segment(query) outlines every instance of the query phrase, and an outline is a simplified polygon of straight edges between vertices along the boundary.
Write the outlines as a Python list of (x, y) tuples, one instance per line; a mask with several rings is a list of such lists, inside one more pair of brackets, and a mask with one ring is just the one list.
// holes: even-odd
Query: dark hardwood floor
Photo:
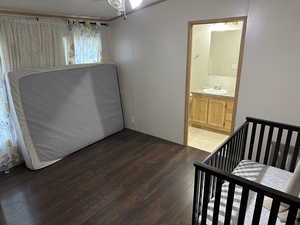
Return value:
[(168, 142), (154, 137), (128, 130), (121, 132), (70, 156), (50, 167), (37, 171), (30, 171), (23, 166), (12, 169), (9, 175), (0, 174), (0, 225), (6, 225), (190, 225), (191, 223), (194, 170), (192, 163), (195, 159), (200, 161), (209, 154), (202, 151)]

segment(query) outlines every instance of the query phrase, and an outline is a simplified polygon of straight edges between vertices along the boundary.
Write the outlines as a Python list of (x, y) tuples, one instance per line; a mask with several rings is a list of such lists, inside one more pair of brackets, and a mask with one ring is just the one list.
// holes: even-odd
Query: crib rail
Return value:
[[(195, 191), (194, 202), (193, 225), (204, 225), (208, 224), (219, 225), (219, 214), (222, 184), (227, 181), (229, 184), (224, 222), (224, 225), (228, 225), (231, 224), (234, 196), (236, 186), (242, 187), (241, 199), (238, 216), (235, 221), (237, 225), (243, 225), (245, 221), (245, 216), (249, 194), (252, 191), (256, 193), (255, 207), (251, 224), (256, 225), (260, 224), (260, 220), (263, 204), (264, 197), (269, 197), (273, 199), (268, 221), (268, 225), (275, 225), (278, 215), (280, 204), (284, 203), (290, 206), (289, 209), (286, 225), (292, 225), (296, 224), (296, 217), (298, 209), (300, 209), (300, 199), (290, 195), (265, 186), (238, 176), (229, 174), (219, 169), (210, 166), (204, 163), (194, 163), (196, 176), (195, 177)], [(215, 191), (214, 198), (213, 214), (212, 218), (210, 218), (210, 224), (208, 221), (209, 219), (207, 214), (208, 210), (208, 205), (211, 195), (211, 191)], [(216, 187), (214, 190), (210, 188), (213, 178), (217, 179)], [(200, 197), (200, 184), (202, 179), (204, 185), (204, 189)]]

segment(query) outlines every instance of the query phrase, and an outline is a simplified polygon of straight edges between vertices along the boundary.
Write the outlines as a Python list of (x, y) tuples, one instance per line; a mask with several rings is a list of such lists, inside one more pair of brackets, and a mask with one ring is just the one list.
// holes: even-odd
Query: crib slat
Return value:
[(230, 170), (231, 171), (232, 171), (234, 167), (234, 163), (235, 151), (235, 143), (236, 137), (235, 135), (231, 142), (230, 151), (231, 155), (230, 153), (231, 157)]
[(197, 207), (198, 203), (199, 186), (199, 181), (200, 169), (199, 171), (196, 167), (195, 170), (195, 174), (194, 185), (194, 189), (193, 206), (193, 212), (192, 219), (193, 217), (192, 224), (195, 225), (198, 223), (198, 212), (199, 208)]
[(257, 196), (255, 206), (254, 212), (253, 216), (252, 225), (259, 225), (260, 221), (260, 220), (262, 209), (264, 197), (264, 195), (260, 193), (258, 193)]
[(220, 202), (221, 198), (221, 194), (222, 190), (221, 191), (222, 185), (222, 180), (219, 178), (217, 178), (216, 190), (216, 194), (214, 204), (213, 221), (212, 225), (218, 225), (219, 213)]
[(225, 146), (224, 153), (224, 159), (225, 157), (224, 164), (224, 170), (227, 171), (229, 170), (227, 169), (228, 167), (229, 162), (228, 164), (229, 160), (229, 154), (228, 149), (229, 143)]
[(286, 224), (288, 225), (291, 224), (295, 224), (296, 219), (298, 210), (298, 208), (294, 206), (290, 206), (288, 215)]
[(256, 122), (253, 122), (252, 130), (251, 135), (250, 145), (249, 148), (248, 159), (251, 160), (252, 158), (254, 144), (255, 140), (255, 136), (256, 132), (257, 124)]
[(236, 137), (235, 135), (231, 142), (230, 151), (231, 155), (230, 153), (231, 157), (229, 158), (231, 158), (230, 167), (230, 171), (232, 171), (234, 167), (234, 163), (235, 151), (235, 143)]
[(244, 223), (245, 217), (247, 206), (248, 199), (249, 193), (249, 189), (247, 187), (243, 187), (241, 199), (240, 206), (238, 221), (238, 224), (236, 225), (243, 225)]
[(222, 169), (223, 167), (222, 168), (223, 158), (222, 159), (223, 151), (224, 151), (222, 148), (220, 152), (219, 150), (219, 167), (218, 168)]
[(226, 207), (225, 218), (224, 225), (230, 225), (232, 211), (234, 196), (235, 188), (235, 184), (231, 182), (230, 181), (229, 187), (227, 200)]
[(228, 170), (229, 160), (229, 152), (231, 151), (228, 151), (229, 145), (231, 143), (227, 143), (224, 150), (224, 159), (225, 157), (224, 163), (225, 161), (224, 165), (224, 169), (227, 173)]
[(211, 177), (209, 173), (206, 172), (205, 175), (205, 179), (204, 192), (203, 201), (201, 217), (201, 225), (206, 225), (207, 215), (208, 206), (209, 198), (210, 185), (210, 181)]
[(232, 149), (231, 147), (232, 155), (232, 163), (231, 170), (233, 170), (235, 166), (236, 162), (236, 157), (237, 153), (236, 149), (237, 143), (237, 135), (233, 138), (232, 145)]
[(265, 125), (263, 123), (261, 126), (259, 138), (258, 148), (257, 149), (256, 162), (259, 162), (261, 154), (261, 150), (264, 136), (265, 129)]
[(227, 171), (228, 160), (229, 156), (228, 158), (228, 153), (227, 148), (228, 150), (228, 145), (227, 143), (224, 147), (224, 166), (223, 167), (224, 171)]
[(249, 123), (247, 123), (244, 129), (243, 140), (242, 154), (241, 159), (243, 160), (245, 156), (246, 148), (246, 147), (248, 136)]
[[(216, 183), (216, 177), (213, 176), (212, 179), (212, 183), (211, 187), (212, 185), (211, 197), (213, 198), (215, 193)], [(212, 160), (212, 164), (215, 169), (216, 167), (216, 160), (215, 156)]]
[(237, 136), (235, 135), (232, 140), (231, 151), (232, 158), (231, 161), (231, 165), (230, 169), (231, 171), (234, 167), (235, 163), (236, 149), (235, 151), (236, 147), (236, 138)]
[(290, 147), (291, 139), (293, 131), (291, 130), (289, 130), (288, 133), (286, 140), (285, 146), (284, 150), (283, 157), (280, 168), (282, 169), (286, 168), (285, 167), (286, 162)]
[(199, 187), (200, 185), (199, 192), (199, 197), (198, 208), (198, 212), (197, 217), (198, 219), (201, 212), (202, 203), (203, 189), (203, 185), (204, 173), (202, 172), (200, 172)]
[(224, 170), (225, 160), (224, 162), (225, 152), (225, 147), (224, 145), (221, 149), (220, 154), (221, 160), (220, 165), (220, 169)]
[[(212, 194), (213, 190), (213, 179), (211, 179), (210, 183), (209, 198), (210, 200), (213, 196), (212, 197), (213, 192)], [(213, 159), (215, 158), (211, 158), (208, 163), (208, 166), (209, 164), (212, 168), (213, 166)]]
[(273, 136), (274, 128), (273, 126), (270, 126), (268, 137), (266, 148), (265, 156), (264, 160), (264, 164), (268, 165), (266, 164), (268, 164), (270, 149)]
[(219, 167), (220, 165), (220, 152), (217, 152), (216, 157), (216, 168), (221, 168)]
[(269, 217), (268, 225), (272, 225), (276, 224), (276, 222), (278, 215), (279, 210), (280, 202), (274, 199), (273, 200), (272, 205)]
[(235, 166), (236, 167), (240, 160), (239, 161), (241, 148), (240, 142), (241, 143), (242, 130), (240, 130), (237, 135), (236, 148), (236, 152), (235, 156), (236, 154), (235, 161), (236, 159)]
[(222, 155), (222, 170), (226, 171), (227, 156), (226, 150), (227, 146), (226, 144), (223, 148)]
[(227, 152), (226, 161), (226, 171), (229, 171), (231, 166), (231, 150), (230, 146), (231, 148), (231, 142), (233, 141), (229, 141), (227, 145), (226, 154)]
[(230, 170), (231, 172), (234, 168), (235, 162), (235, 157), (236, 153), (235, 148), (236, 140), (236, 136), (235, 136), (232, 141), (231, 148), (231, 165)]
[(240, 157), (242, 149), (241, 150), (242, 146), (241, 144), (242, 142), (243, 129), (242, 131), (241, 129), (237, 135), (238, 136), (237, 139), (237, 151), (236, 158), (237, 164), (240, 160)]
[(224, 156), (224, 146), (220, 151), (220, 165), (219, 169), (222, 169), (222, 171), (224, 167), (223, 166), (224, 158), (223, 154)]
[(274, 154), (272, 162), (272, 166), (276, 166), (276, 163), (277, 161), (280, 148), (282, 136), (283, 130), (282, 128), (279, 128), (278, 135), (277, 133), (277, 138), (275, 147)]
[(290, 168), (290, 172), (294, 172), (296, 165), (299, 151), (300, 141), (300, 133), (298, 132), (296, 143), (296, 145), (295, 145), (293, 154)]
[(245, 127), (242, 131), (241, 135), (240, 144), (240, 148), (239, 161), (243, 160), (244, 154), (243, 154), (245, 151), (244, 143), (244, 139), (246, 134), (246, 130)]

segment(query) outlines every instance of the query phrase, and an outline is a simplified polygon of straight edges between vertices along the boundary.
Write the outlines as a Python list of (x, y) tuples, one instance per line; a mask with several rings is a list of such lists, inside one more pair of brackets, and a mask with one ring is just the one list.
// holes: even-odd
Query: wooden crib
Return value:
[[(279, 224), (278, 219), (279, 208), (281, 203), (285, 203), (290, 205), (286, 222), (281, 224), (292, 225), (296, 224), (297, 213), (300, 206), (300, 199), (291, 195), (242, 176), (236, 175), (235, 170), (242, 160), (252, 160), (247, 162), (259, 163), (263, 169), (271, 167), (279, 171), (284, 170), (283, 173), (294, 172), (297, 163), (300, 143), (300, 127), (275, 122), (252, 118), (247, 118), (245, 123), (222, 145), (206, 159), (202, 162), (195, 162), (195, 175), (192, 224), (195, 225), (217, 225), (221, 224), (228, 225), (234, 224), (241, 225), (247, 224), (258, 225), (258, 224), (273, 225)], [(272, 205), (270, 210), (266, 213), (263, 208), (263, 202), (266, 197), (272, 198)], [(248, 214), (249, 201), (250, 194), (252, 196), (253, 208), (252, 212)], [(226, 190), (225, 196), (226, 200), (224, 202), (224, 190)], [(236, 212), (234, 216), (234, 209)]]

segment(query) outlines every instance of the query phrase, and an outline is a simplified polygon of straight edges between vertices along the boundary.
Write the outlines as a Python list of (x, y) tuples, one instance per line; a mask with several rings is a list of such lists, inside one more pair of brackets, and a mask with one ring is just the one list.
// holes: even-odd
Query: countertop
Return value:
[(225, 94), (214, 94), (206, 93), (202, 90), (198, 90), (200, 91), (191, 91), (192, 94), (199, 94), (207, 96), (219, 97), (234, 98), (234, 93), (229, 92)]

